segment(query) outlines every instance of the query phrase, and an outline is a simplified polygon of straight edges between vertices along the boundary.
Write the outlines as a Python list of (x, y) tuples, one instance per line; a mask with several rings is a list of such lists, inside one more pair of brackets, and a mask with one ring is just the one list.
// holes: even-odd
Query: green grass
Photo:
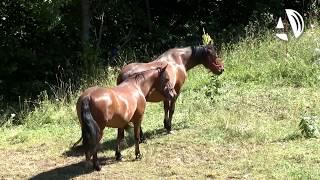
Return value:
[(319, 29), (315, 30), (306, 31), (302, 37), (298, 39), (292, 39), (288, 42), (281, 41), (276, 39), (273, 34), (268, 34), (258, 39), (246, 39), (239, 43), (233, 46), (231, 51), (226, 50), (225, 57), (229, 73), (228, 76), (224, 76), (224, 80), (234, 81), (242, 83), (252, 82), (260, 85), (261, 83), (282, 86), (308, 86), (319, 85), (320, 75), (320, 38), (317, 34), (319, 33)]
[[(188, 74), (188, 79), (177, 102), (173, 121), (174, 135), (165, 135), (163, 128), (163, 109), (161, 103), (149, 103), (145, 113), (143, 124), (144, 130), (148, 137), (148, 141), (140, 147), (144, 158), (140, 161), (134, 161), (134, 149), (132, 139), (128, 138), (123, 153), (125, 160), (121, 162), (115, 162), (113, 149), (116, 133), (115, 129), (106, 129), (102, 146), (102, 151), (99, 155), (105, 163), (101, 172), (92, 172), (82, 163), (85, 158), (70, 150), (71, 145), (79, 138), (81, 133), (75, 110), (75, 99), (82, 91), (73, 92), (71, 104), (64, 101), (52, 101), (47, 98), (43, 98), (39, 106), (33, 111), (28, 113), (21, 126), (8, 126), (0, 128), (0, 156), (1, 178), (63, 178), (100, 179), (111, 178), (120, 179), (127, 178), (158, 179), (159, 177), (172, 179), (179, 178), (198, 178), (205, 179), (210, 178), (283, 179), (319, 179), (320, 175), (318, 168), (320, 161), (320, 140), (316, 138), (307, 139), (302, 136), (298, 126), (300, 121), (303, 117), (320, 116), (320, 55), (317, 49), (320, 49), (320, 29), (309, 30), (299, 39), (288, 43), (288, 56), (285, 52), (285, 42), (276, 39), (270, 34), (255, 40), (245, 40), (223, 50), (226, 71), (221, 77), (214, 77), (202, 67), (191, 70)], [(115, 74), (106, 79), (101, 78), (96, 83), (101, 85), (114, 84)], [(320, 122), (316, 121), (319, 127)]]

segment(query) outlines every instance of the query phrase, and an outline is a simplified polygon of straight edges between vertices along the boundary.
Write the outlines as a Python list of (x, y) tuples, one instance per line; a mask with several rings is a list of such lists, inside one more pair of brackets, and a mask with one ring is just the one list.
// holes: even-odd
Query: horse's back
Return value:
[(142, 72), (147, 70), (151, 67), (150, 64), (151, 63), (131, 63), (127, 65), (126, 65), (122, 68), (120, 73), (119, 73), (117, 81), (117, 85), (118, 85), (127, 79), (130, 75), (138, 72)]
[(95, 119), (101, 119), (105, 124), (105, 126), (115, 128), (120, 128), (125, 126), (129, 122), (133, 115), (137, 105), (136, 99), (134, 95), (132, 95), (132, 91), (129, 91), (130, 87), (112, 87), (114, 88), (103, 89), (105, 88), (97, 89), (91, 96), (93, 103), (93, 111), (96, 115)]
[(82, 93), (78, 100), (77, 105), (77, 111), (80, 120), (81, 105), (84, 97), (90, 97), (90, 107), (92, 115), (99, 125), (100, 126), (104, 126), (116, 128), (120, 128), (125, 126), (132, 118), (138, 109), (142, 107), (144, 111), (145, 103), (145, 98), (137, 89), (134, 84), (132, 84), (129, 82), (124, 82), (124, 83), (112, 88), (94, 87), (89, 88)]

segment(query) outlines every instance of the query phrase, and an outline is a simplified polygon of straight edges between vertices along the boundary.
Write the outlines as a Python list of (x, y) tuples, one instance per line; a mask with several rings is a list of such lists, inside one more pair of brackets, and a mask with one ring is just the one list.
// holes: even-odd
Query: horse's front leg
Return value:
[(167, 131), (168, 134), (174, 133), (172, 131), (172, 119), (175, 109), (175, 107), (176, 99), (174, 99), (170, 101), (164, 101), (164, 109), (165, 113), (164, 122), (164, 126)]
[(140, 159), (142, 158), (139, 147), (140, 138), (140, 134), (141, 120), (137, 120), (139, 121), (135, 121), (134, 124), (134, 129), (135, 145), (135, 151), (136, 159)]
[(122, 128), (118, 128), (117, 141), (115, 153), (116, 159), (117, 160), (119, 161), (122, 160), (121, 150), (120, 145), (124, 138), (124, 129)]
[(164, 127), (167, 131), (167, 133), (170, 133), (171, 129), (171, 127), (169, 125), (169, 113), (170, 105), (170, 101), (165, 100), (164, 102), (163, 100), (164, 106), (164, 120), (163, 124), (164, 122)]
[(169, 116), (167, 124), (168, 128), (167, 129), (168, 133), (173, 133), (172, 130), (172, 120), (175, 109), (175, 107), (176, 99), (175, 99), (171, 101), (170, 100), (169, 112)]

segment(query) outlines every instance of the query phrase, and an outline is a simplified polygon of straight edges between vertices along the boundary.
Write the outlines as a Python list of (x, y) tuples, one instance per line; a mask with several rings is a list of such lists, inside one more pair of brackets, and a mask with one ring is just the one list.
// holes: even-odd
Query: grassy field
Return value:
[[(19, 126), (11, 126), (10, 123), (14, 118), (9, 119), (8, 123), (0, 129), (0, 179), (24, 179), (28, 178), (39, 179), (64, 179), (68, 178), (83, 179), (155, 179), (164, 178), (173, 179), (180, 178), (187, 179), (191, 178), (210, 179), (316, 179), (320, 179), (320, 143), (318, 138), (304, 138), (301, 134), (298, 125), (302, 118), (316, 116), (320, 117), (320, 28), (306, 31), (301, 38), (286, 43), (275, 38), (270, 33), (258, 39), (251, 40), (245, 39), (239, 43), (224, 49), (223, 54), (226, 72), (221, 77), (214, 77), (203, 68), (199, 67), (190, 71), (188, 79), (178, 100), (173, 121), (174, 134), (166, 135), (163, 129), (163, 112), (162, 104), (148, 104), (143, 124), (148, 141), (140, 146), (143, 156), (142, 160), (135, 161), (132, 132), (126, 133), (127, 141), (123, 148), (124, 161), (120, 162), (115, 161), (114, 154), (115, 139), (116, 133), (115, 129), (106, 129), (99, 156), (103, 164), (102, 171), (96, 173), (84, 165), (84, 156), (76, 149), (70, 149), (73, 143), (79, 138), (81, 133), (75, 110), (75, 101), (80, 92), (74, 92), (71, 104), (60, 100), (50, 101), (44, 94), (38, 108), (28, 114), (24, 120), (24, 124)], [(100, 81), (99, 84), (115, 84), (113, 75), (108, 80)], [(320, 125), (319, 119), (315, 122)]]

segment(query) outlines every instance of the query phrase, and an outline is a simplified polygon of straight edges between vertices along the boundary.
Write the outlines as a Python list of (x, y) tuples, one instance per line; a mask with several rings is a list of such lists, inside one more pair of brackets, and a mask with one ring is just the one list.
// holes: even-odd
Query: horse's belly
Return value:
[(115, 128), (123, 128), (127, 125), (129, 121), (123, 118), (122, 116), (118, 115), (114, 115), (114, 117), (106, 122), (106, 126), (108, 127)]
[(157, 91), (155, 91), (151, 92), (147, 97), (146, 100), (149, 102), (157, 102), (164, 101), (165, 99), (163, 95)]

